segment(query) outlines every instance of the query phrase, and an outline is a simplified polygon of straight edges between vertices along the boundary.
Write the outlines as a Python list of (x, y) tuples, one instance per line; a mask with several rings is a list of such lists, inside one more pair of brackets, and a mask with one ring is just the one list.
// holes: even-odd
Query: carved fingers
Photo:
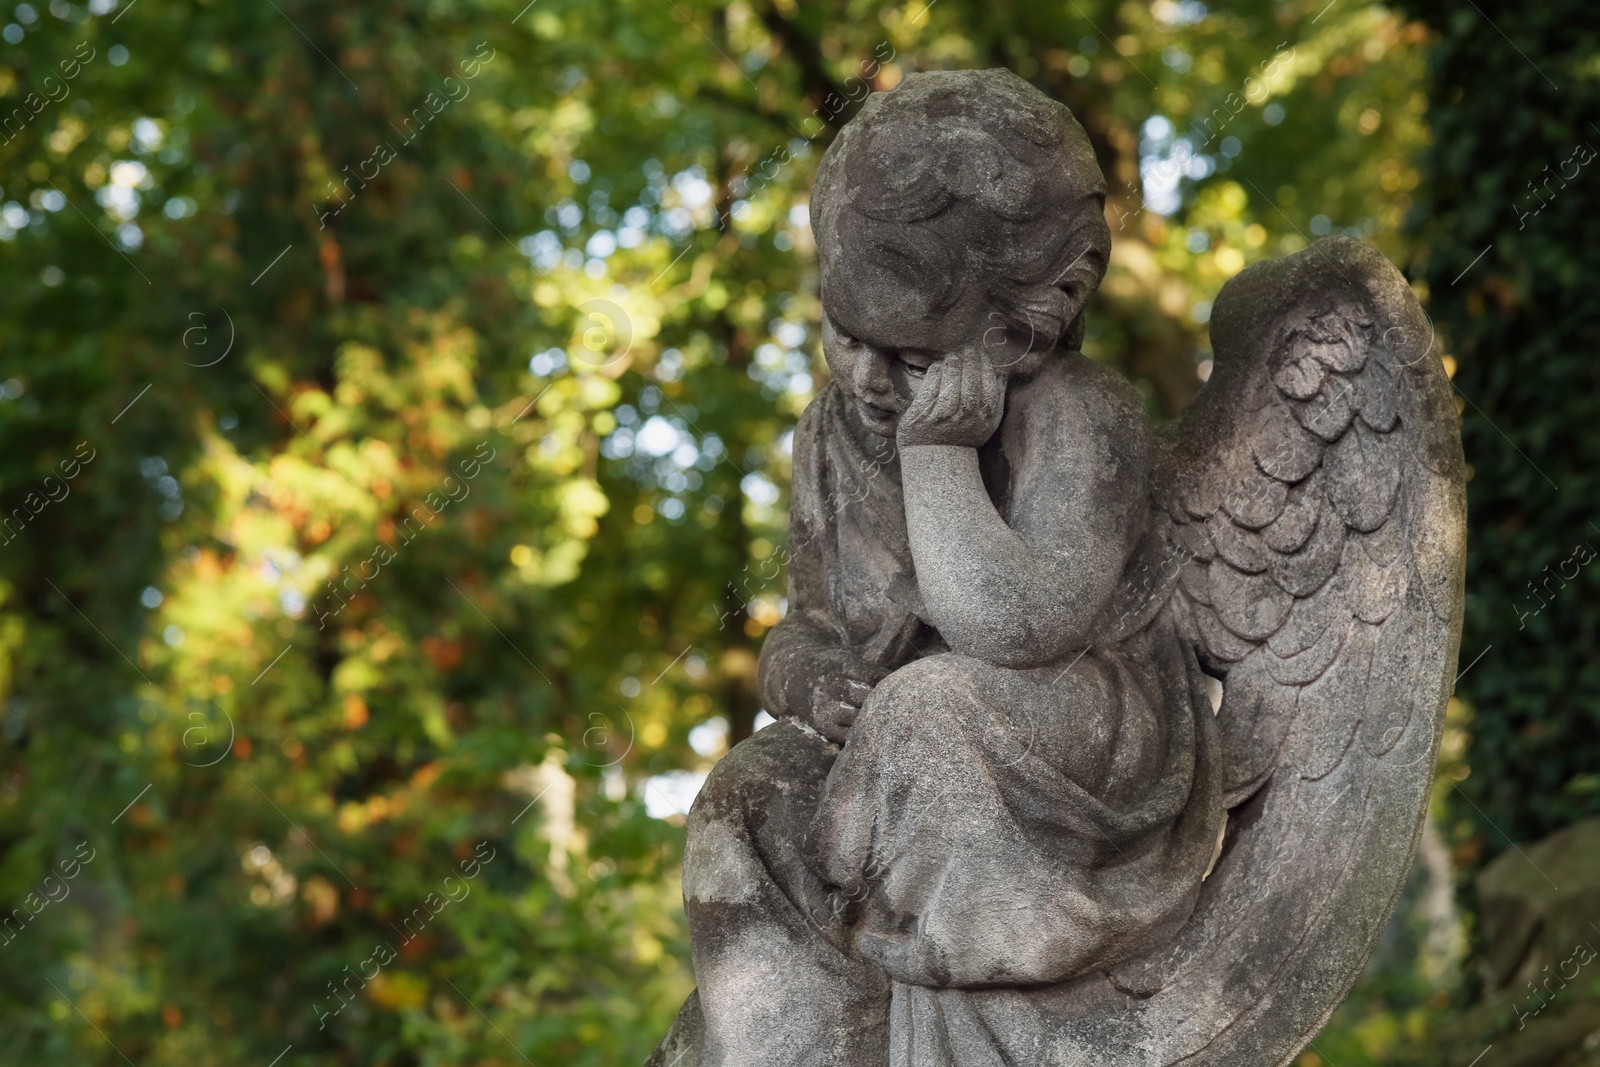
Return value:
[(897, 441), (903, 446), (927, 444), (977, 447), (986, 442), (998, 428), (1004, 409), (1007, 378), (981, 354), (958, 352), (936, 362), (929, 367), (899, 424)]
[(855, 679), (835, 675), (822, 678), (815, 682), (812, 689), (812, 726), (830, 740), (842, 746), (872, 688), (871, 684)]
[(812, 697), (812, 724), (823, 736), (837, 744), (843, 744), (860, 711), (860, 703), (866, 696), (855, 691), (855, 684), (838, 677), (819, 679), (813, 686)]
[(833, 649), (824, 654), (823, 662), (819, 663), (811, 689), (810, 724), (831, 741), (842, 745), (868, 695), (885, 674), (885, 670), (844, 649)]
[(931, 365), (926, 371), (898, 425), (897, 437), (900, 444), (921, 443), (934, 443), (921, 439), (933, 429), (935, 406), (943, 395), (944, 363), (940, 361)]

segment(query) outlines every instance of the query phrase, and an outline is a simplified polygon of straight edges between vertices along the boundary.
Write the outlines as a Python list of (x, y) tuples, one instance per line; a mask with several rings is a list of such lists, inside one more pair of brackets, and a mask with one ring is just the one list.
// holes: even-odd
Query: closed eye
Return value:
[(903, 364), (908, 374), (917, 377), (923, 376), (931, 365), (935, 362), (935, 358), (926, 353), (910, 350), (901, 350), (894, 353), (894, 357)]

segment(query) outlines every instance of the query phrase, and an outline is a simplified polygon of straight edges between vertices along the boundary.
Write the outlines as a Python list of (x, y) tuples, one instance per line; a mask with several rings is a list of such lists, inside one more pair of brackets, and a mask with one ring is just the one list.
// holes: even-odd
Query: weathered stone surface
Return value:
[[(1459, 638), (1465, 505), (1457, 418), (1423, 315), (1398, 271), (1360, 242), (1338, 237), (1244, 271), (1225, 287), (1213, 310), (1214, 374), (1189, 411), (1158, 435), (1126, 381), (1080, 354), (1084, 309), (1108, 262), (1102, 176), (1072, 115), (1007, 72), (919, 73), (871, 100), (825, 155), (811, 203), (822, 269), (823, 349), (833, 374), (795, 433), (788, 611), (762, 650), (761, 694), (778, 723), (738, 746), (714, 769), (689, 818), (684, 894), (699, 989), (650, 1063), (667, 1067), (988, 1067), (993, 1064), (1260, 1067), (1287, 1063), (1340, 1001), (1380, 934), (1415, 848)], [(1224, 680), (1221, 710), (1214, 715), (1202, 671)]]
[(1539, 841), (1508, 849), (1486, 868), (1476, 882), (1482, 951), (1482, 995), (1479, 1003), (1449, 1026), (1442, 1036), (1437, 1062), (1445, 1067), (1468, 1067), (1490, 1047), (1493, 1051), (1478, 1064), (1499, 1067), (1600, 1067), (1600, 819), (1589, 819)]
[[(1591, 819), (1564, 829), (1541, 841), (1505, 851), (1478, 878), (1478, 911), (1482, 927), (1485, 992), (1526, 992), (1527, 982), (1542, 982), (1547, 971), (1572, 954), (1576, 945), (1600, 945), (1600, 819)], [(1600, 972), (1589, 977), (1600, 981)]]

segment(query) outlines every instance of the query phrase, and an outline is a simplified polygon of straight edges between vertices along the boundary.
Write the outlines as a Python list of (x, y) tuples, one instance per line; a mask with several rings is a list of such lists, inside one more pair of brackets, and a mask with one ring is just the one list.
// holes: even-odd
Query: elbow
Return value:
[(810, 654), (818, 645), (814, 633), (798, 614), (791, 614), (778, 622), (768, 634), (760, 653), (757, 672), (757, 689), (764, 708), (776, 719), (788, 715), (801, 715), (806, 711), (810, 681)]
[(1007, 567), (972, 567), (933, 572), (921, 578), (919, 585), (933, 622), (951, 649), (996, 665), (1018, 670), (1046, 666), (1085, 647), (1093, 636), (1089, 629), (1115, 587), (1115, 576), (1031, 562)]
[(793, 679), (792, 656), (788, 655), (782, 640), (774, 640), (778, 635), (776, 627), (769, 635), (760, 652), (757, 673), (757, 689), (763, 708), (776, 718), (795, 713), (798, 709), (791, 707), (793, 702), (789, 691)]
[(1074, 622), (1079, 616), (1069, 607), (1056, 604), (1021, 607), (1013, 602), (1005, 604), (976, 605), (951, 613), (948, 618), (935, 624), (951, 650), (1000, 667), (1021, 670), (1045, 666), (1082, 647), (1086, 641), (1084, 630)]

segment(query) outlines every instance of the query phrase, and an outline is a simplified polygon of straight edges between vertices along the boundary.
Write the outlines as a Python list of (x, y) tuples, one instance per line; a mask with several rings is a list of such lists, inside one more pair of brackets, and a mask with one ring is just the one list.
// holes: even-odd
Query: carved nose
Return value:
[(854, 382), (857, 394), (866, 397), (887, 395), (892, 387), (887, 371), (886, 361), (874, 353), (866, 353), (859, 358), (854, 369)]

